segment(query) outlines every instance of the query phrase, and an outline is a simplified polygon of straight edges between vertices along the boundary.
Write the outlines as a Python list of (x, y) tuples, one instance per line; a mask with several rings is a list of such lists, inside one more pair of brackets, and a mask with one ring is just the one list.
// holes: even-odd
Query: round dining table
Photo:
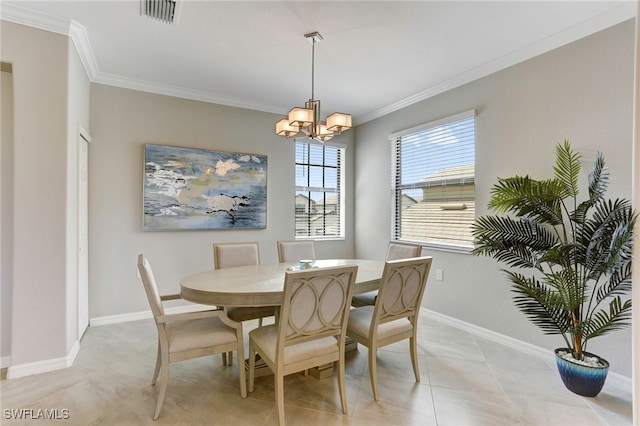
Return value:
[[(187, 276), (180, 281), (181, 295), (185, 300), (201, 304), (225, 306), (274, 306), (282, 304), (284, 277), (287, 270), (298, 270), (298, 263), (276, 263), (234, 267), (207, 271)], [(385, 262), (383, 261), (356, 259), (327, 259), (314, 261), (312, 268), (318, 268), (351, 265), (358, 265), (358, 270), (356, 276), (354, 294), (364, 293), (378, 289)]]

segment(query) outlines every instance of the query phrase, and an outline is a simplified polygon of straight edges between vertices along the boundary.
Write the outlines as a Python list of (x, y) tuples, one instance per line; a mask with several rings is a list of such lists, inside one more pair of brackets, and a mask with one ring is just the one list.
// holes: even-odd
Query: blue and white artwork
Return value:
[(146, 144), (144, 155), (144, 230), (184, 230), (205, 229), (266, 228), (267, 174), (267, 156), (261, 155)]

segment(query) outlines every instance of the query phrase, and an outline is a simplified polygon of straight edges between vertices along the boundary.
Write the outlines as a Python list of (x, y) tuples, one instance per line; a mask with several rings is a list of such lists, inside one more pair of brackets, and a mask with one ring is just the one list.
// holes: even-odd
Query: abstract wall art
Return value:
[(229, 229), (266, 228), (267, 174), (267, 156), (263, 155), (208, 150), (160, 145), (146, 144), (144, 150), (144, 188), (143, 227), (144, 231), (168, 230)]

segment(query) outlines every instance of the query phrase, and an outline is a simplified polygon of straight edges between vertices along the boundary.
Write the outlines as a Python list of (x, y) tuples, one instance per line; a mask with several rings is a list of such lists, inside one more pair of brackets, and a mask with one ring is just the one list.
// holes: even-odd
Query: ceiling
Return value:
[(325, 38), (315, 47), (315, 98), (321, 100), (323, 117), (335, 111), (351, 113), (357, 125), (517, 63), (633, 17), (638, 9), (635, 1), (253, 1), (179, 1), (176, 24), (168, 24), (140, 15), (140, 1), (4, 1), (0, 3), (2, 19), (71, 35), (92, 82), (283, 114), (295, 106), (302, 106), (311, 95), (311, 45), (302, 35), (315, 30)]

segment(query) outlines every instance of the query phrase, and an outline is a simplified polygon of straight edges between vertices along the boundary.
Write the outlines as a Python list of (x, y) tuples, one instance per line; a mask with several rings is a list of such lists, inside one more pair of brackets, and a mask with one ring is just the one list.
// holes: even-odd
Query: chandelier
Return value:
[(306, 137), (323, 142), (328, 140), (346, 130), (351, 129), (351, 115), (337, 112), (328, 116), (326, 120), (326, 124), (320, 121), (320, 101), (314, 99), (314, 66), (315, 44), (323, 39), (321, 35), (317, 32), (311, 32), (303, 36), (312, 43), (312, 50), (311, 97), (305, 104), (304, 108), (300, 107), (295, 107), (290, 110), (287, 117), (282, 119), (276, 123), (276, 134), (287, 138)]

